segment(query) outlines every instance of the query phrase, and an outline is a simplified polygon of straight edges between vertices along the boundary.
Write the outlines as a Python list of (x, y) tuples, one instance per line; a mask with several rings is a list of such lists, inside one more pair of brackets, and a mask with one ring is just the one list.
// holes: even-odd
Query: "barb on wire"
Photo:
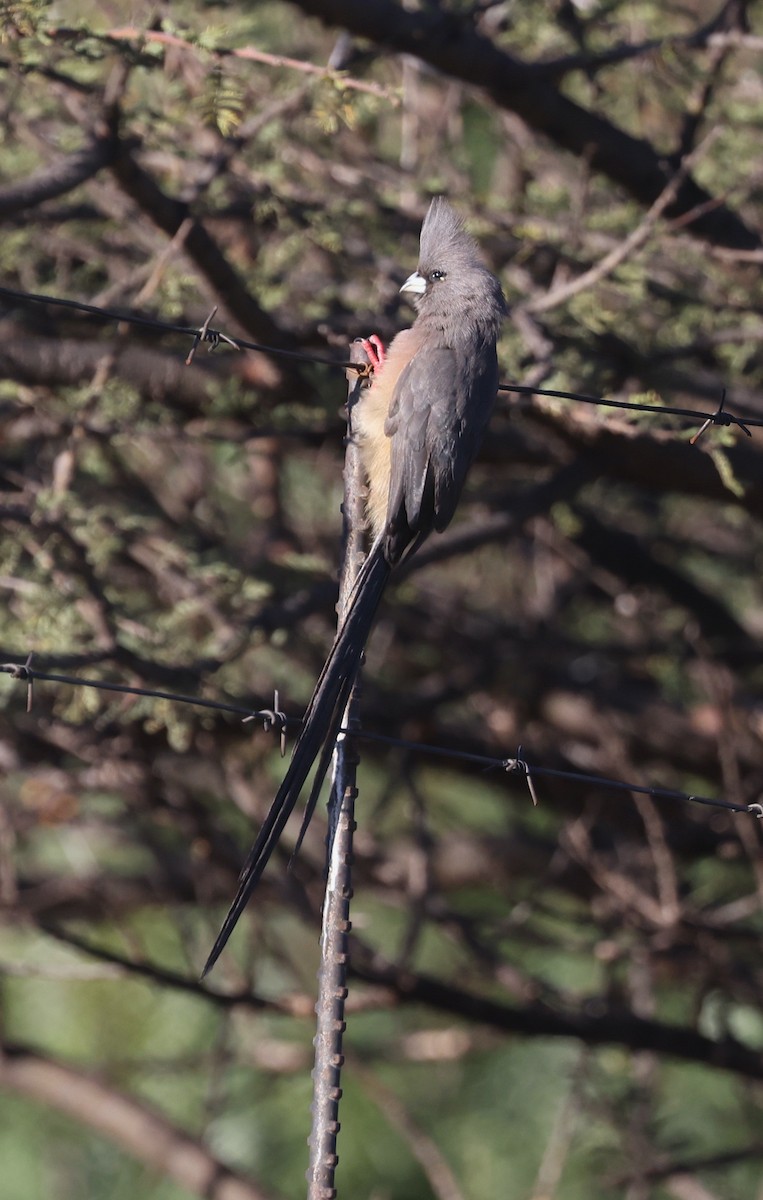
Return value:
[(272, 718), (267, 728), (276, 728), (280, 723), (280, 735), (279, 744), (281, 758), (285, 757), (286, 753), (286, 739), (287, 719), (285, 714), (280, 709), (280, 694), (278, 689), (274, 689), (274, 698)]
[(27, 685), (27, 691), (26, 710), (29, 714), (32, 710), (34, 696), (33, 689), (35, 674), (32, 669), (33, 652), (30, 652), (24, 664), (5, 664), (1, 669), (7, 672), (15, 679), (26, 681)]
[(506, 760), (506, 764), (505, 769), (509, 772), (517, 772), (522, 774), (526, 781), (532, 802), (534, 807), (537, 807), (539, 802), (533, 781), (530, 768), (522, 756), (522, 746), (519, 745), (516, 759), (512, 760)]
[[(500, 758), (452, 748), (414, 742), (381, 734), (342, 728), (340, 732), (365, 740), (433, 756), (482, 766), (486, 770), (501, 769), (509, 774), (521, 774), (526, 781), (534, 806), (539, 803), (533, 779), (539, 777), (552, 777), (609, 789), (648, 795), (653, 798), (687, 802), (763, 818), (763, 801), (743, 804), (662, 787), (637, 784), (579, 772), (528, 764), (520, 744), (516, 757)], [(285, 752), (286, 729), (302, 724), (300, 718), (289, 718), (279, 707), (279, 692), (275, 691), (273, 708), (250, 709), (244, 706), (158, 690), (41, 671), (31, 667), (31, 653), (24, 663), (0, 663), (0, 672), (30, 684), (33, 679), (164, 700), (240, 715), (246, 723), (255, 720), (262, 721), (265, 731), (279, 731), (281, 752)]]
[(274, 694), (273, 709), (262, 709), (255, 713), (251, 713), (244, 718), (243, 723), (247, 723), (257, 719), (262, 719), (265, 732), (278, 729), (280, 736), (280, 752), (282, 759), (286, 752), (286, 736), (287, 726), (291, 723), (302, 723), (298, 722), (291, 722), (284, 712), (280, 710), (280, 697), (279, 692), (276, 688)]
[(27, 713), (31, 713), (33, 705), (34, 695), (34, 678), (31, 673), (31, 669), (33, 656), (33, 652), (29, 652), (25, 665), (27, 677), (27, 696), (26, 709)]
[(208, 349), (209, 353), (218, 346), (221, 341), (230, 345), (236, 350), (242, 349), (233, 339), (222, 333), (210, 328), (210, 324), (218, 310), (218, 306), (214, 305), (204, 323), (197, 332), (185, 361), (185, 365), (190, 366), (200, 343), (205, 341), (209, 343)]
[[(694, 445), (705, 432), (710, 425), (727, 426), (733, 424), (742, 429), (749, 438), (753, 435), (747, 426), (740, 418), (725, 411), (726, 389), (722, 391), (721, 399), (716, 412), (707, 418), (697, 432), (690, 440), (690, 444)], [(747, 418), (747, 424), (756, 424), (755, 420)]]

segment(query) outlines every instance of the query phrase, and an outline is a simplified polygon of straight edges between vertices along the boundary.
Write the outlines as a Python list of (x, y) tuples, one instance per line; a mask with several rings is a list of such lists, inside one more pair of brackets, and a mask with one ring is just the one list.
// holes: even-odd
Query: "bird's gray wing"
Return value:
[(388, 533), (404, 548), (410, 541), (420, 542), (432, 529), (443, 530), (453, 516), (469, 466), (477, 452), (491, 412), (497, 388), (497, 364), (494, 343), (475, 338), (455, 348), (422, 344), (402, 372), (395, 388), (384, 432), (391, 438), (391, 472), (387, 519)]

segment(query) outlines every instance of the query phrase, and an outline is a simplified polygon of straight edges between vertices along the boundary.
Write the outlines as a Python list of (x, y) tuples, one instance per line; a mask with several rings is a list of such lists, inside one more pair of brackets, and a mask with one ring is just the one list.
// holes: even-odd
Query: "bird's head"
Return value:
[(497, 330), (506, 312), (506, 305), (499, 281), (485, 266), (476, 243), (464, 228), (461, 218), (442, 196), (432, 200), (422, 225), (418, 266), (399, 290), (411, 298), (420, 316), (430, 316), (439, 321), (474, 321)]

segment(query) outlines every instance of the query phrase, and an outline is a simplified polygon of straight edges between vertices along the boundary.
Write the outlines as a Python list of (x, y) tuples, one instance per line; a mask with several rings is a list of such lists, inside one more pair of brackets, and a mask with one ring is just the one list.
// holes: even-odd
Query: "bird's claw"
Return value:
[(385, 362), (386, 352), (384, 345), (380, 337), (376, 334), (372, 334), (367, 338), (360, 339), (360, 343), (369, 360), (370, 367), (375, 371), (379, 371)]

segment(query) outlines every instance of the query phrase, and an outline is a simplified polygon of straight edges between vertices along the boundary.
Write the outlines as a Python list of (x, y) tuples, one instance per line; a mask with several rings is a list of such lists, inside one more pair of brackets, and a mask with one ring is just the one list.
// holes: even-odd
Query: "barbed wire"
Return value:
[(640, 412), (656, 413), (700, 420), (704, 423), (691, 439), (691, 444), (695, 444), (710, 425), (725, 427), (733, 425), (741, 429), (749, 437), (753, 436), (748, 426), (763, 427), (763, 419), (745, 414), (744, 421), (738, 416), (726, 410), (726, 390), (723, 389), (718, 407), (715, 412), (710, 414), (687, 408), (632, 401), (625, 401), (549, 389), (540, 389), (530, 386), (501, 383), (497, 389), (500, 391), (573, 400), (588, 404)]
[[(368, 373), (368, 368), (358, 364), (325, 356), (268, 345), (230, 336), (210, 325), (217, 311), (215, 305), (200, 328), (175, 324), (133, 313), (119, 311), (68, 299), (23, 291), (0, 286), (0, 296), (26, 303), (50, 305), (80, 312), (106, 322), (131, 324), (163, 333), (179, 334), (194, 339), (185, 361), (190, 366), (200, 343), (206, 343), (210, 352), (223, 342), (236, 350), (248, 350), (343, 370), (351, 369), (361, 374)], [(613, 399), (583, 393), (501, 382), (498, 386), (498, 392), (562, 399), (591, 405), (670, 416), (701, 422), (701, 426), (690, 440), (694, 445), (709, 427), (736, 427), (751, 438), (751, 427), (763, 428), (763, 418), (747, 413), (742, 417), (726, 409), (726, 392), (725, 388), (715, 412), (666, 405)]]
[(174, 333), (194, 338), (194, 343), (186, 360), (189, 366), (199, 342), (208, 342), (210, 351), (223, 342), (238, 350), (245, 349), (322, 365), (346, 369), (360, 369), (355, 364), (279, 347), (270, 346), (230, 336), (210, 327), (210, 321), (218, 310), (215, 305), (203, 325), (198, 328), (174, 324), (137, 314), (115, 310), (68, 299), (16, 290), (0, 286), (0, 297), (38, 304), (43, 304), (78, 311), (106, 322), (131, 324), (164, 333)]
[[(534, 806), (539, 802), (533, 780), (544, 777), (556, 778), (616, 791), (625, 791), (649, 796), (655, 799), (685, 802), (763, 818), (763, 802), (745, 804), (664, 787), (639, 784), (581, 772), (530, 764), (524, 756), (521, 744), (515, 756), (499, 757), (412, 741), (376, 733), (352, 729), (352, 737), (433, 757), (469, 763), (482, 767), (485, 772), (499, 770), (525, 778)], [(262, 721), (264, 730), (279, 733), (281, 754), (285, 754), (286, 729), (302, 725), (301, 719), (288, 717), (280, 708), (279, 693), (275, 691), (273, 707), (252, 708), (242, 705), (103, 680), (98, 680), (43, 671), (33, 667), (31, 653), (24, 663), (0, 663), (0, 672), (27, 684), (27, 711), (31, 711), (34, 680), (164, 700), (242, 716), (245, 722)], [(341, 733), (351, 732), (342, 728)]]

